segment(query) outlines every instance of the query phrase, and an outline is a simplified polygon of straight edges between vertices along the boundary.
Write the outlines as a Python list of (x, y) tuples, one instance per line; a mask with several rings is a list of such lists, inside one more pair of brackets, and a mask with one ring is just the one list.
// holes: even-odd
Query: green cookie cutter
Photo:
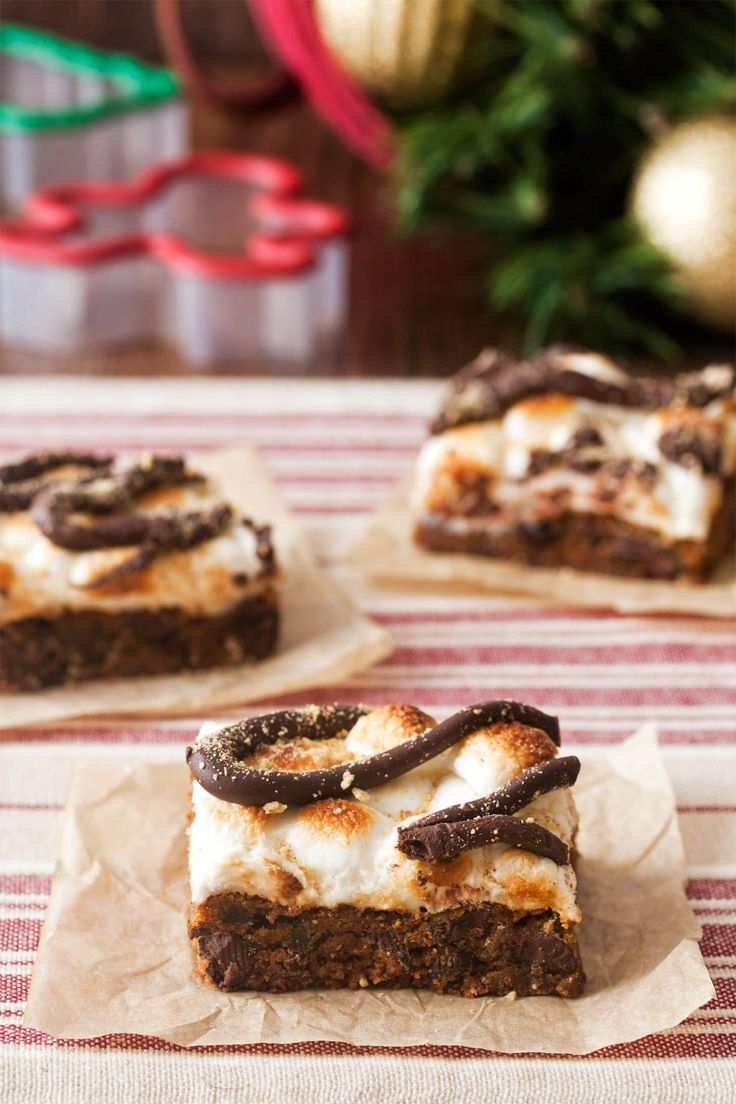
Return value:
[(145, 63), (128, 55), (102, 51), (63, 39), (55, 35), (14, 24), (2, 24), (0, 28), (0, 54), (35, 63), (43, 68), (81, 78), (99, 78), (112, 85), (112, 90), (94, 102), (62, 106), (58, 108), (31, 108), (0, 101), (0, 132), (24, 132), (73, 128), (133, 111), (147, 108), (181, 97), (181, 84), (172, 71)]

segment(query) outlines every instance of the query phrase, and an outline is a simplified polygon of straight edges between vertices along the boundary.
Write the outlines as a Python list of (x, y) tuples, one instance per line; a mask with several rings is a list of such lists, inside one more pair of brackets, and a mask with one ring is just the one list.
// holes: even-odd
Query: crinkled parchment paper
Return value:
[(91, 681), (81, 685), (21, 694), (0, 694), (0, 728), (92, 715), (200, 714), (208, 710), (271, 697), (312, 687), (337, 683), (389, 654), (393, 648), (389, 635), (359, 612), (339, 587), (321, 571), (305, 536), (287, 509), (260, 453), (244, 446), (196, 456), (196, 466), (209, 475), (226, 500), (260, 523), (271, 522), (277, 554), (283, 572), (282, 595), (282, 632), (276, 655), (264, 661), (208, 671), (138, 678)]
[(369, 523), (365, 532), (346, 558), (350, 565), (380, 579), (439, 585), (460, 584), (497, 592), (537, 596), (552, 604), (614, 609), (623, 613), (670, 612), (717, 617), (736, 617), (736, 550), (722, 563), (711, 580), (703, 585), (684, 582), (629, 579), (565, 568), (542, 568), (460, 553), (439, 553), (422, 550), (412, 539), (413, 520), (409, 502), (411, 475), (406, 475), (392, 490)]
[(225, 994), (204, 985), (194, 976), (185, 920), (188, 902), (186, 862), (187, 770), (182, 764), (79, 766), (70, 789), (53, 892), (42, 936), (24, 1024), (62, 1038), (92, 1037), (109, 1033), (137, 1033), (156, 1036), (184, 1046), (333, 1040), (362, 1045), (454, 1044), (505, 1052), (585, 1053), (672, 1027), (713, 996), (713, 987), (698, 947), (700, 929), (686, 901), (684, 856), (672, 792), (651, 725), (615, 749), (607, 761), (585, 762), (575, 791), (581, 815), (579, 878), (583, 917), (581, 951), (589, 982), (582, 998), (470, 999), (410, 991), (308, 992), (279, 995), (249, 993)]

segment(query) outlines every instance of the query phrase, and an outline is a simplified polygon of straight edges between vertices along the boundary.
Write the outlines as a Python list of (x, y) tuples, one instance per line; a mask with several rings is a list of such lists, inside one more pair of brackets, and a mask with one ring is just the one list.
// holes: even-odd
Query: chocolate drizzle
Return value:
[(472, 801), (438, 810), (412, 822), (410, 826), (399, 830), (400, 833), (414, 833), (417, 829), (439, 824), (456, 822), (492, 815), (510, 815), (522, 809), (537, 797), (562, 787), (570, 787), (575, 784), (580, 770), (580, 760), (575, 756), (567, 756), (544, 761), (527, 768), (503, 786), (491, 794)]
[(464, 852), (490, 844), (501, 843), (552, 859), (556, 864), (563, 865), (570, 862), (570, 849), (560, 838), (541, 826), (509, 815), (492, 815), (451, 823), (440, 823), (418, 831), (414, 835), (408, 827), (405, 836), (400, 835), (398, 849), (412, 859), (429, 862), (450, 862)]
[(16, 483), (32, 480), (62, 466), (77, 466), (89, 468), (94, 470), (108, 468), (113, 461), (110, 457), (78, 452), (47, 451), (33, 454), (19, 461), (11, 462), (0, 466), (0, 483)]
[(187, 750), (186, 759), (192, 774), (205, 789), (219, 799), (243, 805), (262, 806), (273, 801), (297, 806), (332, 797), (345, 797), (352, 787), (370, 789), (384, 784), (431, 759), (479, 729), (497, 723), (516, 723), (541, 730), (558, 746), (559, 728), (557, 719), (529, 706), (511, 701), (489, 701), (465, 708), (417, 737), (368, 758), (339, 764), (330, 768), (301, 772), (261, 769), (245, 766), (243, 760), (262, 745), (301, 736), (318, 739), (339, 735), (372, 710), (365, 707), (312, 707), (245, 720), (203, 738)]
[(526, 475), (532, 477), (541, 474), (553, 467), (565, 467), (578, 472), (588, 474), (599, 470), (610, 458), (610, 454), (600, 434), (592, 427), (585, 426), (576, 432), (565, 447), (554, 451), (542, 449), (533, 449), (530, 454)]
[[(155, 514), (137, 513), (134, 509), (136, 500), (145, 493), (160, 487), (199, 484), (205, 482), (202, 475), (187, 468), (185, 461), (179, 457), (152, 457), (116, 472), (109, 472), (109, 461), (105, 461), (103, 473), (55, 483), (40, 489), (30, 504), (31, 516), (44, 536), (59, 547), (75, 552), (83, 552), (117, 547), (138, 546), (126, 559), (98, 577), (84, 589), (96, 589), (120, 578), (138, 573), (164, 552), (188, 550), (222, 533), (232, 523), (232, 511), (227, 504), (219, 503), (206, 510), (187, 512), (171, 509)], [(268, 542), (268, 531), (254, 529), (259, 554), (263, 560), (263, 544)], [(77, 513), (90, 514), (93, 520), (79, 521), (72, 516)]]
[(398, 829), (398, 849), (411, 858), (422, 861), (448, 862), (465, 851), (491, 843), (499, 842), (531, 851), (563, 864), (569, 862), (569, 848), (557, 837), (540, 826), (517, 818), (512, 815), (542, 795), (557, 789), (574, 785), (580, 770), (578, 757), (569, 756), (545, 761), (526, 769), (504, 786), (488, 796), (463, 804), (439, 810)]
[(663, 456), (675, 463), (687, 467), (698, 468), (706, 475), (717, 476), (721, 471), (723, 460), (723, 451), (721, 443), (717, 436), (706, 428), (696, 429), (685, 426), (678, 426), (665, 431), (658, 440), (658, 446)]
[[(291, 772), (244, 767), (243, 760), (263, 746), (300, 737), (315, 740), (328, 739), (347, 734), (360, 718), (372, 711), (366, 706), (322, 706), (313, 706), (277, 712), (243, 720), (204, 737), (186, 751), (186, 760), (192, 774), (205, 789), (219, 799), (236, 804), (262, 806), (272, 802), (301, 805), (328, 796), (346, 796), (342, 783), (348, 764), (327, 771)], [(320, 791), (329, 785), (329, 775), (339, 772), (336, 791), (328, 793)]]
[(624, 481), (633, 477), (644, 489), (651, 489), (657, 480), (658, 468), (650, 462), (623, 457), (616, 458), (601, 448), (578, 450), (571, 445), (557, 452), (545, 450), (532, 450), (525, 477), (532, 478), (542, 474), (551, 469), (563, 468), (595, 477), (597, 491), (600, 498), (611, 500), (618, 494)]
[[(45, 490), (32, 505), (31, 514), (42, 533), (56, 545), (75, 552), (146, 543), (162, 548), (190, 547), (206, 537), (197, 538), (200, 522), (211, 536), (217, 524), (214, 515), (206, 520), (204, 514), (181, 514), (175, 511), (148, 516), (131, 512), (136, 499), (148, 491), (164, 486), (172, 486), (204, 482), (202, 476), (187, 469), (182, 459), (157, 457), (132, 466), (117, 473), (70, 482)], [(99, 517), (110, 513), (116, 516), (85, 523), (69, 520), (70, 515), (80, 512)]]
[(21, 460), (0, 466), (0, 512), (14, 512), (28, 509), (36, 497), (49, 486), (53, 486), (54, 479), (44, 478), (61, 468), (71, 466), (87, 469), (89, 475), (97, 474), (108, 471), (112, 463), (112, 458), (79, 452), (58, 452), (36, 452)]
[(712, 369), (671, 377), (653, 377), (639, 378), (625, 375), (619, 380), (602, 379), (564, 366), (564, 357), (586, 351), (570, 347), (552, 347), (530, 361), (515, 362), (493, 350), (487, 350), (456, 377), (443, 408), (431, 428), (435, 434), (456, 426), (500, 417), (512, 406), (525, 399), (551, 393), (629, 408), (652, 410), (676, 404), (701, 407), (720, 397), (732, 394), (735, 384), (734, 371), (725, 365), (716, 380)]

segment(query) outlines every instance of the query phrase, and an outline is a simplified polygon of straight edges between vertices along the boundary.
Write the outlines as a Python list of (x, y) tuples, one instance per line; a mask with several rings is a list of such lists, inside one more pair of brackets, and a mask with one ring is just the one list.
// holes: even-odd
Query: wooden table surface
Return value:
[[(354, 158), (304, 104), (254, 119), (229, 116), (195, 101), (192, 110), (192, 135), (195, 148), (221, 148), (266, 152), (292, 160), (305, 172), (310, 195), (346, 206), (355, 220), (351, 248), (350, 313), (344, 347), (340, 352), (309, 367), (310, 374), (325, 376), (445, 376), (457, 370), (485, 344), (496, 344), (517, 352), (520, 346), (520, 331), (508, 318), (490, 317), (482, 303), (486, 244), (472, 237), (439, 232), (403, 239), (391, 227), (389, 182)], [(97, 351), (82, 357), (57, 357), (0, 346), (0, 374), (69, 373), (103, 375), (189, 375), (202, 370), (194, 369), (172, 350), (148, 343), (122, 349)], [(698, 367), (709, 359), (729, 358), (732, 341), (704, 335), (687, 348), (687, 361)], [(245, 362), (216, 367), (217, 374), (260, 375), (263, 366)]]

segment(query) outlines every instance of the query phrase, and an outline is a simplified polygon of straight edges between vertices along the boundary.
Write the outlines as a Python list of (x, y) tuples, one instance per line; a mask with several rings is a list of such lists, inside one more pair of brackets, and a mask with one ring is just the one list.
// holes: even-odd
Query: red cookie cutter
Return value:
[(296, 168), (274, 157), (224, 152), (202, 152), (148, 169), (129, 184), (90, 182), (57, 185), (32, 194), (20, 218), (0, 224), (0, 330), (7, 342), (40, 349), (79, 352), (98, 346), (155, 337), (174, 343), (188, 359), (200, 363), (254, 359), (298, 362), (311, 360), (324, 341), (333, 341), (343, 328), (346, 306), (348, 216), (342, 209), (302, 197), (303, 178)]

